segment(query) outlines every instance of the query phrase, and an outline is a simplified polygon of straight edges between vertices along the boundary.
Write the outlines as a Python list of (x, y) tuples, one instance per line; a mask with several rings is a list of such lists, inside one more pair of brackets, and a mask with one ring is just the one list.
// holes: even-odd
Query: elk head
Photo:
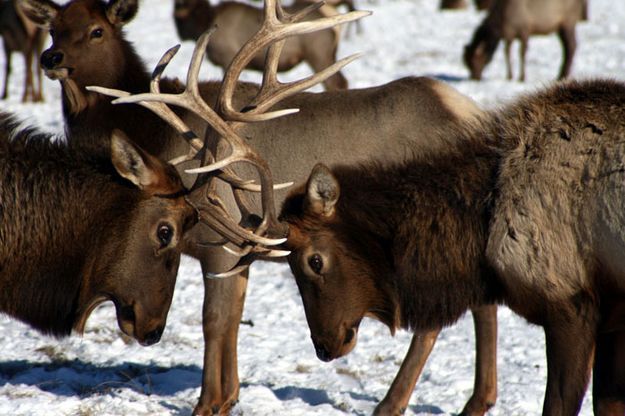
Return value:
[(319, 360), (329, 361), (349, 353), (356, 344), (359, 325), (364, 316), (372, 316), (386, 324), (393, 332), (397, 324), (395, 306), (383, 300), (390, 297), (380, 294), (384, 290), (378, 277), (382, 273), (376, 266), (384, 263), (383, 250), (376, 241), (361, 233), (358, 238), (354, 238), (355, 233), (346, 231), (350, 228), (350, 209), (343, 209), (340, 203), (341, 188), (337, 179), (325, 165), (319, 164), (313, 168), (306, 184), (293, 191), (284, 202), (280, 217), (288, 226), (288, 238), (284, 246), (289, 252), (288, 261), (297, 283), (303, 302), (312, 340)]
[(128, 60), (124, 53), (130, 46), (123, 38), (122, 27), (133, 19), (138, 9), (138, 0), (110, 0), (106, 3), (101, 0), (74, 0), (62, 6), (50, 0), (19, 0), (19, 5), (26, 15), (37, 24), (49, 29), (53, 44), (41, 55), (41, 64), (48, 78), (64, 80), (70, 78), (81, 87), (94, 84), (112, 86), (125, 71)]
[[(180, 258), (184, 244), (183, 235), (197, 220), (197, 213), (185, 199), (186, 191), (175, 168), (149, 155), (133, 144), (119, 131), (114, 131), (111, 140), (111, 161), (118, 174), (127, 181), (119, 186), (124, 197), (97, 208), (99, 220), (98, 231), (93, 234), (93, 245), (84, 249), (88, 251), (83, 283), (80, 289), (75, 329), (82, 333), (86, 321), (92, 310), (103, 301), (110, 300), (115, 304), (119, 328), (126, 334), (135, 338), (143, 345), (149, 345), (158, 341), (163, 331), (172, 297)], [(104, 194), (101, 200), (109, 201)], [(117, 182), (124, 181), (120, 177)]]
[(499, 43), (500, 36), (494, 32), (492, 28), (488, 25), (486, 20), (476, 31), (470, 43), (465, 46), (463, 54), (463, 61), (465, 65), (469, 70), (471, 79), (476, 80), (481, 80), (483, 70), (491, 61)]

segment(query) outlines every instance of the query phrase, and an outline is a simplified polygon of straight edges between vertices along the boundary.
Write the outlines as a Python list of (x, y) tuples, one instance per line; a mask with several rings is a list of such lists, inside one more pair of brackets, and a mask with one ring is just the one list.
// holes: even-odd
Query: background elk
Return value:
[(575, 27), (577, 22), (585, 15), (587, 6), (585, 0), (495, 0), (490, 8), (487, 16), (476, 30), (470, 43), (465, 47), (463, 58), (472, 79), (481, 80), (483, 70), (491, 60), (501, 39), (504, 39), (507, 71), (507, 77), (510, 81), (513, 77), (510, 56), (511, 43), (515, 38), (520, 40), (520, 70), (519, 81), (525, 81), (525, 58), (528, 47), (529, 36), (557, 32), (563, 47), (563, 62), (558, 77), (560, 79), (567, 77), (570, 72), (576, 47)]
[[(424, 78), (405, 78), (377, 87), (364, 89), (318, 93), (297, 93), (278, 104), (277, 108), (298, 107), (300, 112), (281, 119), (242, 125), (241, 134), (253, 138), (254, 148), (267, 159), (277, 178), (304, 178), (315, 163), (321, 160), (336, 162), (347, 159), (357, 161), (376, 155), (390, 159), (403, 158), (407, 147), (415, 145), (429, 150), (445, 143), (422, 140), (430, 128), (444, 131), (454, 128), (461, 121), (481, 113), (474, 103), (442, 82)], [(149, 90), (150, 76), (129, 42), (123, 36), (122, 27), (133, 18), (137, 10), (137, 2), (124, 0), (107, 2), (75, 0), (61, 7), (50, 1), (23, 0), (21, 4), (33, 20), (52, 29), (52, 46), (45, 52), (42, 61), (48, 76), (59, 79), (63, 90), (63, 111), (68, 133), (84, 141), (89, 139), (80, 132), (96, 130), (106, 132), (119, 128), (125, 131), (145, 149), (168, 160), (187, 150), (187, 143), (175, 130), (148, 111), (138, 106), (112, 106), (108, 98), (85, 89), (89, 84), (138, 92)], [(247, 282), (246, 273), (237, 277), (218, 281), (206, 279), (203, 318), (205, 349), (202, 390), (195, 414), (211, 414), (214, 410), (226, 413), (238, 398), (239, 380), (237, 370), (237, 337)], [(494, 308), (474, 310), (478, 328), (483, 334), (478, 340), (479, 362), (475, 393), (465, 408), (484, 408), (495, 401), (496, 393), (495, 367), (496, 321)], [(396, 409), (404, 407), (439, 331), (415, 335), (409, 353), (411, 366), (403, 367), (382, 405)], [(217, 247), (199, 247), (192, 242), (205, 242), (214, 235), (209, 227), (199, 223), (188, 235), (189, 241), (185, 252), (200, 260), (204, 274), (215, 273), (229, 269), (237, 259)], [(260, 89), (257, 85), (238, 83), (234, 95), (234, 106), (241, 108), (250, 102)], [(222, 83), (206, 81), (197, 87), (208, 105), (215, 106)], [(177, 113), (195, 131), (202, 131), (207, 127), (188, 111), (181, 110)], [(228, 187), (220, 185), (219, 192), (229, 210), (239, 210)], [(180, 92), (181, 84), (162, 78), (160, 87), (162, 92)], [(254, 198), (250, 206), (258, 211), (261, 203)], [(280, 201), (287, 194), (281, 190), (277, 195)], [(82, 39), (82, 43), (71, 42), (72, 38)], [(98, 141), (94, 146), (102, 146), (106, 141)]]
[(625, 303), (625, 263), (621, 254), (625, 249), (625, 219), (622, 208), (625, 186), (623, 178), (625, 155), (622, 148), (625, 93), (624, 83), (600, 80), (557, 85), (481, 119), (479, 124), (467, 125), (457, 133), (464, 138), (436, 156), (416, 157), (404, 163), (372, 163), (332, 168), (317, 164), (306, 182), (285, 200), (281, 216), (288, 226), (289, 262), (300, 290), (313, 342), (320, 358), (330, 360), (346, 354), (355, 347), (359, 324), (365, 315), (373, 316), (393, 329), (400, 327), (421, 330), (454, 323), (468, 307), (490, 302), (503, 302), (529, 321), (545, 328), (548, 375), (543, 415), (575, 415), (579, 410), (594, 362), (594, 413), (617, 415), (625, 412)]
[[(22, 98), (22, 102), (31, 101), (35, 102), (43, 100), (42, 89), (42, 72), (39, 66), (39, 57), (43, 49), (43, 44), (45, 40), (46, 34), (43, 30), (35, 26), (30, 20), (25, 17), (15, 5), (16, 0), (2, 0), (0, 3), (0, 36), (2, 36), (5, 59), (5, 77), (3, 87), (2, 99), (7, 99), (8, 95), (8, 86), (11, 70), (11, 63), (12, 53), (17, 51), (23, 54), (25, 62), (25, 81), (24, 90)], [(33, 76), (33, 70), (37, 75), (37, 88), (35, 88)], [(33, 62), (36, 67), (33, 69)]]
[[(179, 36), (183, 40), (197, 40), (201, 34), (212, 27), (218, 27), (206, 55), (212, 63), (225, 69), (242, 46), (258, 29), (262, 20), (262, 10), (251, 5), (233, 1), (224, 1), (214, 6), (207, 0), (175, 0), (174, 11), (174, 19)], [(307, 62), (314, 71), (320, 71), (336, 62), (336, 53), (340, 36), (339, 30), (332, 28), (291, 38), (286, 42), (279, 61), (278, 71), (286, 71), (303, 61)], [(324, 85), (327, 90), (346, 89), (349, 83), (339, 71), (333, 76), (324, 81)], [(248, 64), (248, 68), (262, 71), (265, 64), (265, 50), (258, 53)], [(310, 18), (318, 18), (324, 15), (332, 15), (337, 13), (332, 7), (325, 7), (312, 14)], [(291, 8), (284, 8), (288, 13), (304, 7), (304, 4), (297, 4)]]
[[(467, 0), (441, 0), (440, 9), (462, 9), (467, 8), (468, 4)], [(485, 10), (489, 8), (493, 0), (474, 0), (475, 6), (478, 10)]]
[(195, 210), (182, 198), (184, 189), (174, 168), (145, 153), (118, 132), (112, 133), (109, 155), (66, 144), (31, 129), (20, 130), (14, 120), (5, 113), (0, 113), (0, 220), (0, 311), (27, 323), (42, 332), (56, 336), (68, 336), (72, 329), (82, 333), (87, 319), (96, 306), (108, 299), (115, 304), (119, 328), (144, 346), (158, 342), (164, 329), (174, 288), (185, 230), (193, 224), (196, 217)]

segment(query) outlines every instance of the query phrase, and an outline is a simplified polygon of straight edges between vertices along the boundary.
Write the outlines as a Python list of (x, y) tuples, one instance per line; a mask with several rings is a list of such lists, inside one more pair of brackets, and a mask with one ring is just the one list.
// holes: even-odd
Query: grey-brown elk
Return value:
[(146, 153), (131, 142), (119, 131), (113, 132), (108, 153), (82, 148), (78, 143), (72, 146), (31, 129), (19, 127), (19, 123), (6, 113), (0, 114), (0, 311), (24, 322), (44, 333), (56, 336), (67, 336), (74, 330), (82, 334), (87, 319), (96, 306), (108, 300), (115, 304), (119, 328), (144, 346), (158, 342), (163, 332), (173, 293), (185, 233), (195, 222), (197, 214), (184, 198), (185, 191), (177, 171), (171, 166)]
[(585, 0), (495, 0), (489, 10), (488, 14), (475, 31), (470, 42), (464, 49), (463, 60), (470, 72), (470, 77), (477, 80), (481, 79), (483, 71), (491, 60), (501, 40), (504, 41), (506, 65), (507, 69), (507, 79), (511, 80), (513, 76), (510, 54), (512, 41), (519, 38), (520, 44), (520, 69), (519, 80), (524, 81), (526, 76), (525, 61), (530, 35), (542, 35), (557, 32), (563, 46), (563, 61), (559, 72), (558, 79), (566, 78), (570, 73), (577, 44), (575, 31), (576, 23), (585, 16), (587, 6)]
[[(174, 18), (179, 37), (183, 40), (197, 40), (201, 34), (212, 27), (220, 28), (209, 45), (206, 56), (212, 63), (225, 69), (248, 39), (259, 29), (263, 16), (262, 10), (252, 5), (234, 1), (224, 1), (212, 6), (209, 0), (174, 0)], [(341, 33), (335, 28), (328, 29), (299, 36), (287, 40), (282, 52), (278, 66), (278, 71), (286, 71), (305, 61), (314, 71), (320, 71), (336, 62), (336, 54)], [(346, 89), (349, 81), (338, 71), (337, 73), (323, 82), (326, 90)], [(265, 51), (261, 50), (248, 64), (247, 68), (262, 71), (265, 65)], [(309, 16), (313, 18), (336, 14), (333, 8), (321, 8)], [(290, 13), (303, 8), (305, 4), (297, 4), (284, 10)]]
[[(439, 143), (422, 140), (428, 128), (451, 129), (461, 121), (481, 113), (473, 102), (443, 83), (425, 78), (405, 78), (375, 88), (319, 93), (297, 93), (281, 102), (278, 107), (297, 107), (301, 111), (288, 117), (260, 123), (242, 125), (241, 134), (253, 138), (254, 147), (267, 159), (277, 178), (303, 178), (317, 161), (335, 162), (347, 158), (356, 162), (375, 154), (390, 158), (403, 158), (406, 144), (414, 142), (426, 149), (439, 147)], [(44, 54), (47, 75), (59, 79), (63, 90), (63, 109), (67, 132), (72, 136), (86, 130), (110, 131), (119, 127), (149, 151), (169, 160), (188, 146), (184, 139), (172, 128), (148, 111), (137, 106), (112, 106), (108, 98), (85, 89), (90, 84), (138, 93), (150, 89), (150, 76), (137, 54), (123, 35), (122, 27), (134, 17), (137, 5), (135, 1), (73, 1), (61, 7), (50, 1), (23, 0), (22, 4), (28, 6), (32, 18), (52, 29), (53, 44)], [(218, 281), (206, 279), (203, 318), (205, 350), (202, 390), (195, 414), (210, 414), (214, 410), (226, 413), (238, 398), (239, 380), (237, 372), (237, 336), (247, 282), (246, 272), (237, 277)], [(476, 324), (485, 331), (478, 339), (479, 369), (476, 379), (476, 391), (466, 408), (483, 408), (496, 398), (495, 363), (496, 322), (494, 308), (474, 310)], [(411, 365), (403, 367), (381, 407), (386, 409), (405, 407), (419, 373), (438, 332), (430, 332), (423, 336), (415, 335), (409, 354)], [(209, 227), (198, 225), (190, 235), (186, 253), (200, 259), (204, 275), (229, 269), (237, 258), (216, 247), (202, 247), (192, 244), (210, 239), (212, 232)], [(235, 89), (234, 105), (239, 108), (250, 102), (259, 90), (259, 86), (238, 82)], [(198, 85), (200, 94), (210, 106), (215, 106), (222, 83), (206, 82)], [(187, 111), (180, 110), (179, 115), (195, 131), (203, 131), (206, 125)], [(160, 79), (161, 92), (179, 92), (182, 85), (167, 79)], [(224, 187), (224, 202), (229, 209), (238, 209), (228, 187)], [(254, 199), (251, 206), (258, 209), (261, 203)], [(83, 43), (71, 43), (72, 37), (82, 39)], [(286, 192), (278, 191), (277, 198), (284, 198)], [(101, 61), (114, 62), (102, 68)]]
[(316, 165), (306, 182), (286, 197), (275, 228), (258, 232), (287, 237), (285, 248), (301, 294), (312, 338), (319, 355), (330, 361), (351, 351), (356, 344), (359, 325), (364, 316), (373, 316), (389, 326), (425, 330), (454, 323), (468, 308), (493, 302), (503, 303), (530, 322), (544, 327), (548, 372), (543, 415), (577, 415), (593, 371), (593, 408), (597, 415), (621, 415), (625, 410), (625, 257), (625, 216), (621, 205), (625, 195), (624, 152), (625, 83), (609, 80), (563, 82), (524, 97), (502, 109), (487, 114), (457, 130), (455, 140), (438, 154), (419, 154), (399, 163), (374, 160), (362, 164)]
[[(0, 5), (0, 34), (2, 38), (5, 58), (5, 77), (3, 85), (2, 99), (8, 99), (8, 87), (12, 66), (12, 52), (20, 52), (24, 57), (24, 89), (22, 98), (23, 102), (31, 101), (36, 102), (43, 100), (42, 87), (42, 72), (39, 66), (39, 57), (43, 49), (46, 33), (27, 19), (15, 5), (16, 0), (1, 0)], [(37, 76), (37, 85), (34, 80), (33, 71)]]

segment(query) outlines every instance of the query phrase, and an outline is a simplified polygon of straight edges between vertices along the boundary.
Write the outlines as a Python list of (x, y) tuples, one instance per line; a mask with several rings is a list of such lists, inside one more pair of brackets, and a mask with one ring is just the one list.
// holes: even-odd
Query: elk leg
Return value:
[(504, 43), (504, 49), (505, 59), (507, 71), (507, 79), (512, 81), (513, 77), (511, 58), (511, 48), (512, 40), (508, 40), (506, 39)]
[(473, 394), (465, 406), (461, 414), (468, 416), (479, 416), (483, 415), (495, 404), (497, 396), (497, 305), (486, 305), (472, 310), (476, 335), (476, 368)]
[[(232, 277), (222, 280), (216, 280), (204, 279), (205, 294), (203, 308), (203, 330), (205, 346), (202, 386), (199, 400), (192, 414), (199, 415), (227, 414), (238, 399), (239, 389), (239, 383), (237, 363), (237, 347), (239, 323), (241, 319), (247, 283), (247, 274), (240, 276)], [(207, 265), (202, 262), (204, 272), (217, 270), (211, 265)]]
[(597, 337), (597, 344), (595, 358), (593, 377), (593, 402), (594, 414), (597, 416), (621, 416), (625, 414), (625, 331), (618, 331), (601, 334)]
[(570, 302), (556, 306), (548, 307), (545, 314), (544, 329), (546, 337), (547, 367), (548, 371), (547, 384), (543, 411), (543, 415), (552, 416), (565, 416), (578, 414), (589, 380), (594, 352), (598, 315), (597, 309), (590, 299), (583, 299), (581, 295)]
[[(321, 32), (313, 39), (309, 34), (302, 43), (305, 43), (304, 59), (315, 72), (319, 72), (335, 63), (336, 59), (337, 45), (339, 41), (334, 38), (339, 35), (334, 30), (325, 30), (322, 35), (328, 35), (322, 37)], [(348, 82), (341, 72), (339, 71), (327, 79), (323, 82), (324, 86), (327, 91), (344, 89), (348, 89)], [(319, 43), (325, 43), (328, 47), (319, 47)]]
[(33, 52), (35, 55), (35, 62), (38, 85), (37, 91), (35, 93), (34, 101), (38, 102), (43, 101), (43, 93), (42, 86), (43, 72), (42, 68), (40, 64), (40, 57), (42, 53), (45, 38), (43, 32), (39, 29), (37, 33), (37, 37), (35, 40), (35, 47)]
[(9, 49), (6, 41), (3, 42), (3, 46), (5, 53), (5, 77), (4, 81), (2, 99), (7, 99), (8, 95), (8, 83), (11, 70), (11, 52)]
[(559, 36), (562, 44), (563, 50), (563, 61), (559, 75), (557, 79), (562, 79), (569, 76), (576, 47), (576, 42), (575, 25), (568, 27), (562, 27), (559, 31)]
[(23, 102), (34, 100), (33, 83), (33, 76), (32, 65), (33, 61), (32, 58), (33, 56), (32, 51), (29, 47), (24, 53), (25, 71), (25, 79), (24, 90), (23, 94), (22, 101)]
[(418, 332), (414, 333), (409, 349), (391, 386), (384, 398), (374, 410), (374, 415), (399, 415), (403, 413), (408, 404), (409, 400), (418, 378), (430, 354), (441, 329), (437, 329), (432, 331)]
[(519, 81), (524, 82), (526, 79), (526, 56), (528, 48), (528, 39), (529, 39), (528, 35), (523, 35), (520, 39), (520, 72)]

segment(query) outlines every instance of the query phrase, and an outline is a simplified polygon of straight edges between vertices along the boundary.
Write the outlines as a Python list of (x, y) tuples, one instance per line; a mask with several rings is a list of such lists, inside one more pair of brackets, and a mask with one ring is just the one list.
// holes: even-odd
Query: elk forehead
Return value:
[(102, 7), (94, 6), (94, 1), (86, 0), (88, 1), (78, 1), (68, 4), (57, 16), (51, 24), (54, 29), (64, 28), (63, 32), (84, 34), (89, 28), (95, 24), (108, 24)]

